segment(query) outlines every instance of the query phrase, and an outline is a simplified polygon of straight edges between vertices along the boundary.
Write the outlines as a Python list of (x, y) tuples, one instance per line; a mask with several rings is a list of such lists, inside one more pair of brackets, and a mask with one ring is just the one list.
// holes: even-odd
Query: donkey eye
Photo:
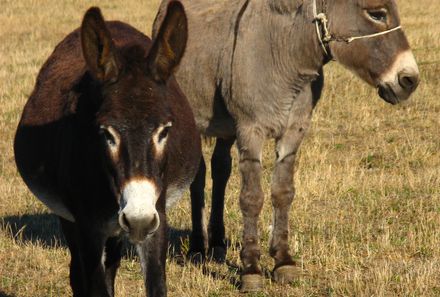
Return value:
[(114, 137), (107, 129), (103, 128), (100, 129), (100, 134), (101, 136), (104, 140), (108, 146), (113, 147), (116, 145), (116, 141)]
[(158, 141), (160, 142), (165, 138), (168, 136), (169, 131), (170, 127), (164, 127), (162, 131), (160, 133), (158, 137)]
[(387, 19), (387, 10), (385, 9), (381, 9), (379, 10), (375, 10), (369, 11), (367, 12), (369, 17), (374, 21), (379, 22), (386, 23)]
[(161, 125), (158, 132), (160, 132), (154, 137), (157, 137), (156, 140), (157, 143), (161, 143), (168, 135), (169, 131), (172, 126), (172, 122), (170, 121), (163, 125)]

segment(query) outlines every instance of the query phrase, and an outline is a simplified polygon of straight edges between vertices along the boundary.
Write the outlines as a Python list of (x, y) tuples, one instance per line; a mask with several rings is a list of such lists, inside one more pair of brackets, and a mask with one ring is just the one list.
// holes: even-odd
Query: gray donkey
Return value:
[[(241, 255), (242, 265), (242, 291), (254, 291), (262, 288), (263, 279), (259, 263), (260, 253), (258, 222), (264, 196), (260, 182), (262, 169), (261, 160), (264, 140), (271, 138), (276, 140), (276, 163), (272, 178), (271, 193), (273, 209), (273, 229), (270, 241), (270, 254), (275, 260), (273, 275), (276, 282), (285, 283), (292, 281), (296, 274), (295, 262), (289, 252), (288, 239), (289, 228), (288, 224), (289, 212), (294, 196), (293, 176), (296, 153), (309, 126), (313, 109), (320, 97), (323, 86), (322, 67), (331, 60), (339, 62), (369, 84), (378, 89), (379, 94), (385, 101), (394, 104), (407, 99), (420, 82), (418, 68), (405, 35), (401, 27), (395, 0), (182, 0), (188, 16), (189, 36), (187, 50), (177, 74), (177, 78), (193, 109), (198, 128), (203, 135), (218, 138), (212, 160), (213, 200), (209, 229), (209, 247), (213, 257), (223, 261), (226, 251), (223, 220), (224, 191), (231, 169), (230, 149), (236, 138), (239, 155), (239, 166), (241, 181), (240, 205), (244, 223)], [(192, 251), (204, 254), (207, 236), (203, 229), (203, 195), (205, 164), (202, 160), (198, 175), (192, 186), (193, 222)], [(166, 10), (167, 0), (163, 0), (153, 31), (157, 32)]]

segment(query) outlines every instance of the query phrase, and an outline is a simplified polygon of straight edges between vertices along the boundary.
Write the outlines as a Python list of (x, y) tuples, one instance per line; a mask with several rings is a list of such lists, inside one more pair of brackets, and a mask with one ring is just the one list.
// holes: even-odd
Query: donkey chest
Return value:
[(296, 99), (297, 96), (290, 93), (279, 94), (273, 93), (258, 97), (254, 100), (245, 102), (237, 108), (232, 108), (234, 111), (234, 117), (237, 121), (237, 123), (243, 123), (257, 127), (261, 131), (269, 138), (278, 138), (285, 132), (292, 118), (292, 112), (296, 114), (297, 106), (305, 104), (306, 103)]

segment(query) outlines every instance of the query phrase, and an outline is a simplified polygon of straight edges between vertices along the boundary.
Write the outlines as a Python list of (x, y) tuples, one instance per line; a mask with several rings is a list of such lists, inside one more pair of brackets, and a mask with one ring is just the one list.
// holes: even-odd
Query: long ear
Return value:
[(149, 69), (157, 81), (165, 82), (172, 74), (180, 62), (185, 50), (188, 35), (187, 20), (183, 6), (180, 2), (172, 1), (168, 6), (166, 15), (159, 29), (159, 31), (150, 51), (147, 59), (148, 61)]
[(95, 7), (91, 7), (84, 16), (81, 28), (81, 40), (84, 59), (92, 75), (98, 80), (102, 82), (111, 82), (116, 81), (119, 73), (120, 66), (120, 62), (116, 53), (114, 44), (112, 40), (111, 35), (106, 26), (103, 17), (99, 8)]

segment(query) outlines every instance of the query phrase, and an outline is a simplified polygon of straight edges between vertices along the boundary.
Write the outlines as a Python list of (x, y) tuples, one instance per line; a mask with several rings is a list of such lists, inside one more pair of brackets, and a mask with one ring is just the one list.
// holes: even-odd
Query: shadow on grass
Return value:
[(0, 297), (14, 297), (14, 295), (7, 294), (1, 291), (0, 292)]
[(66, 243), (62, 234), (58, 218), (54, 215), (50, 214), (31, 214), (33, 215), (13, 216), (9, 216), (0, 218), (0, 223), (8, 229), (10, 230), (10, 234), (16, 241), (24, 243), (31, 243), (35, 244), (39, 243), (45, 247), (57, 247), (61, 246), (66, 247)]
[[(172, 261), (179, 266), (193, 265), (201, 269), (203, 274), (212, 278), (215, 279), (229, 282), (235, 289), (240, 289), (241, 285), (239, 275), (241, 271), (240, 266), (228, 260), (222, 261), (217, 261), (213, 259), (205, 258), (203, 259), (200, 254), (193, 255), (191, 256), (187, 254), (188, 251), (189, 239), (191, 232), (190, 230), (182, 230), (170, 228), (169, 230), (170, 246), (169, 254)], [(223, 273), (211, 268), (209, 263), (214, 263), (220, 265), (226, 265), (229, 272)], [(230, 241), (227, 239), (227, 249), (232, 248)], [(268, 273), (264, 273), (266, 277), (270, 276), (270, 272)], [(238, 244), (234, 248), (239, 248)]]
[[(0, 218), (0, 224), (5, 229), (9, 229), (11, 236), (18, 242), (25, 243), (39, 244), (45, 247), (50, 248), (62, 247), (67, 248), (66, 242), (62, 233), (58, 218), (52, 214), (31, 214), (33, 215), (13, 216), (9, 216)], [(225, 275), (208, 269), (202, 262), (192, 261), (186, 255), (187, 249), (186, 244), (188, 243), (191, 231), (178, 229), (170, 227), (168, 231), (169, 241), (169, 257), (176, 263), (182, 266), (192, 264), (200, 267), (205, 275), (208, 275), (216, 279), (228, 280), (233, 285), (238, 288), (239, 286), (239, 279), (230, 275), (236, 275), (239, 270), (238, 266), (227, 261), (226, 264), (230, 273)], [(136, 257), (136, 249), (125, 239), (123, 256), (129, 259)], [(0, 297), (14, 297), (4, 293), (0, 291)]]
[(226, 262), (221, 265), (227, 265), (228, 269), (228, 273), (223, 273), (216, 271), (211, 270), (204, 266), (202, 271), (204, 275), (209, 276), (214, 279), (219, 280), (227, 281), (228, 282), (236, 289), (240, 289), (241, 286), (241, 282), (239, 277), (241, 270), (239, 266), (229, 261), (224, 261)]
[[(9, 216), (0, 218), (0, 225), (3, 225), (3, 229), (9, 229), (11, 236), (18, 242), (25, 244), (27, 243), (38, 244), (48, 248), (62, 247), (67, 248), (67, 245), (62, 232), (59, 221), (57, 216), (52, 214), (30, 214), (32, 215), (14, 216)], [(169, 236), (169, 249), (171, 258), (179, 257), (182, 253), (181, 243), (189, 238), (190, 230), (181, 230), (173, 228), (169, 228), (168, 232)], [(133, 246), (126, 240), (124, 247), (123, 255), (128, 258), (133, 258), (136, 252)]]
[[(230, 283), (237, 290), (241, 289), (242, 284), (240, 277), (242, 270), (239, 265), (226, 260), (223, 264), (227, 266), (229, 272), (223, 273), (216, 271), (211, 270), (204, 266), (203, 269), (203, 274), (210, 277), (214, 279), (226, 281)], [(273, 279), (273, 273), (267, 269), (263, 269), (262, 274), (265, 279)]]

